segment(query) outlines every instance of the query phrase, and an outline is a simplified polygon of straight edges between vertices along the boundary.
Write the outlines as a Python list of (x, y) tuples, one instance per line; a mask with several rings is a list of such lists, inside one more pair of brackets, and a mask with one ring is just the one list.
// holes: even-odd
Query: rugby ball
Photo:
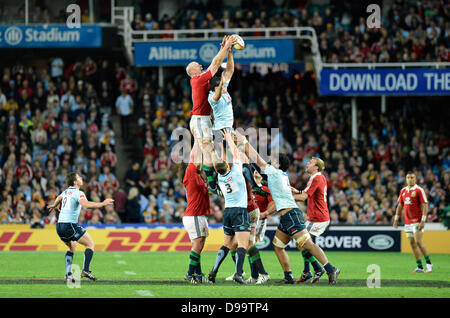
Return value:
[(236, 34), (234, 34), (234, 35), (236, 42), (233, 46), (234, 49), (237, 50), (241, 50), (245, 48), (245, 43), (241, 36), (240, 36)]

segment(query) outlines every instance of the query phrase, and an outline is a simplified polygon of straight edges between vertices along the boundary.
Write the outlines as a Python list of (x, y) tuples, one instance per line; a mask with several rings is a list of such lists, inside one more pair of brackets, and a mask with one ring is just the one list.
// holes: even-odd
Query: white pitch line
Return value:
[(116, 258), (120, 258), (123, 257), (119, 254), (114, 254), (113, 256)]
[(154, 294), (151, 292), (147, 290), (136, 290), (136, 293), (141, 296), (150, 297), (154, 297)]
[(124, 274), (129, 275), (136, 275), (136, 273), (131, 271), (125, 271)]
[(116, 263), (122, 265), (126, 265), (127, 264), (126, 261), (119, 260), (117, 261), (116, 262)]

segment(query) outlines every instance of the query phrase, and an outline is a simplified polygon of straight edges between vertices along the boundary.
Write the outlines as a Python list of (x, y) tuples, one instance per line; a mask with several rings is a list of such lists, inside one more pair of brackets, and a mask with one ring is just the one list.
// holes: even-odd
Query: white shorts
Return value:
[(256, 241), (259, 242), (263, 241), (264, 239), (267, 226), (267, 219), (259, 219), (256, 229)]
[(196, 139), (199, 139), (208, 138), (212, 139), (213, 134), (212, 133), (212, 127), (211, 116), (206, 116), (194, 115), (191, 117), (190, 124), (190, 128), (191, 132)]
[(326, 229), (328, 226), (330, 222), (331, 221), (321, 222), (315, 222), (306, 221), (305, 224), (307, 231), (312, 235), (316, 236), (316, 237), (321, 235)]
[(250, 212), (249, 213), (250, 223), (250, 227), (255, 228), (257, 227), (257, 224), (259, 220), (260, 214), (259, 208), (258, 208)]
[(186, 231), (187, 231), (190, 239), (192, 241), (197, 238), (203, 237), (207, 238), (209, 234), (209, 230), (207, 218), (204, 214), (200, 216), (183, 216), (182, 220)]
[[(418, 227), (420, 223), (418, 222), (419, 223), (405, 224), (404, 229), (405, 233), (407, 238), (414, 237), (414, 233), (419, 232)], [(424, 229), (422, 229), (421, 232), (424, 232)]]

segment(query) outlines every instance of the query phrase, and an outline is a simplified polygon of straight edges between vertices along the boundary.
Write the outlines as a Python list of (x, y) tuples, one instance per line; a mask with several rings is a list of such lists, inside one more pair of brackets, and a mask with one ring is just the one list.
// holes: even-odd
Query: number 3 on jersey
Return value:
[(230, 183), (225, 183), (224, 185), (225, 189), (226, 190), (222, 192), (225, 192), (226, 194), (230, 194), (238, 191), (238, 187), (236, 183), (234, 182), (228, 182)]

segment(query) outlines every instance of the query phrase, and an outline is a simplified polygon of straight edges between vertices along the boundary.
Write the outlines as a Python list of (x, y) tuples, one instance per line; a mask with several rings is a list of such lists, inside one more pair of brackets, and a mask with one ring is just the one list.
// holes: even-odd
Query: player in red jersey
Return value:
[[(299, 201), (303, 201), (307, 200), (307, 220), (305, 223), (306, 228), (312, 237), (320, 236), (325, 231), (329, 224), (330, 220), (327, 204), (327, 182), (326, 178), (322, 172), (325, 167), (324, 161), (319, 158), (313, 156), (307, 164), (305, 170), (310, 177), (305, 189), (299, 193), (294, 194), (294, 198)], [(297, 282), (305, 282), (311, 278), (311, 284), (316, 283), (325, 272), (324, 270), (313, 256), (307, 251), (303, 249), (302, 254), (304, 261), (304, 270)], [(315, 273), (313, 277), (309, 268), (310, 262), (313, 265)]]
[(206, 175), (209, 186), (212, 193), (217, 193), (217, 185), (210, 152), (205, 150), (206, 146), (213, 141), (211, 115), (212, 109), (208, 101), (209, 87), (209, 80), (215, 75), (226, 56), (229, 50), (235, 41), (234, 36), (225, 36), (222, 41), (221, 48), (210, 64), (206, 71), (204, 71), (202, 65), (196, 62), (190, 62), (186, 68), (186, 72), (190, 77), (190, 83), (192, 91), (192, 97), (193, 107), (191, 112), (190, 129), (196, 141), (197, 139), (202, 150), (204, 163), (203, 164), (203, 169)]
[(423, 237), (424, 227), (427, 216), (428, 208), (428, 203), (426, 193), (420, 186), (416, 184), (416, 175), (412, 172), (407, 172), (406, 179), (407, 186), (402, 189), (399, 196), (397, 209), (393, 224), (394, 228), (397, 228), (399, 218), (401, 217), (402, 209), (404, 209), (404, 228), (406, 236), (409, 239), (413, 254), (416, 260), (417, 267), (412, 273), (419, 273), (424, 272), (420, 254), (422, 253), (426, 261), (426, 273), (432, 272), (432, 264), (426, 248), (422, 241)]
[(207, 217), (211, 212), (207, 183), (201, 174), (201, 166), (199, 158), (201, 157), (201, 150), (197, 143), (194, 143), (194, 147), (191, 151), (189, 165), (182, 163), (179, 167), (179, 177), (186, 189), (187, 205), (183, 218), (183, 224), (187, 232), (192, 243), (192, 248), (190, 254), (190, 262), (188, 272), (184, 278), (193, 284), (209, 282), (202, 272), (201, 267), (200, 255), (204, 247), (205, 241), (208, 236), (209, 232)]

